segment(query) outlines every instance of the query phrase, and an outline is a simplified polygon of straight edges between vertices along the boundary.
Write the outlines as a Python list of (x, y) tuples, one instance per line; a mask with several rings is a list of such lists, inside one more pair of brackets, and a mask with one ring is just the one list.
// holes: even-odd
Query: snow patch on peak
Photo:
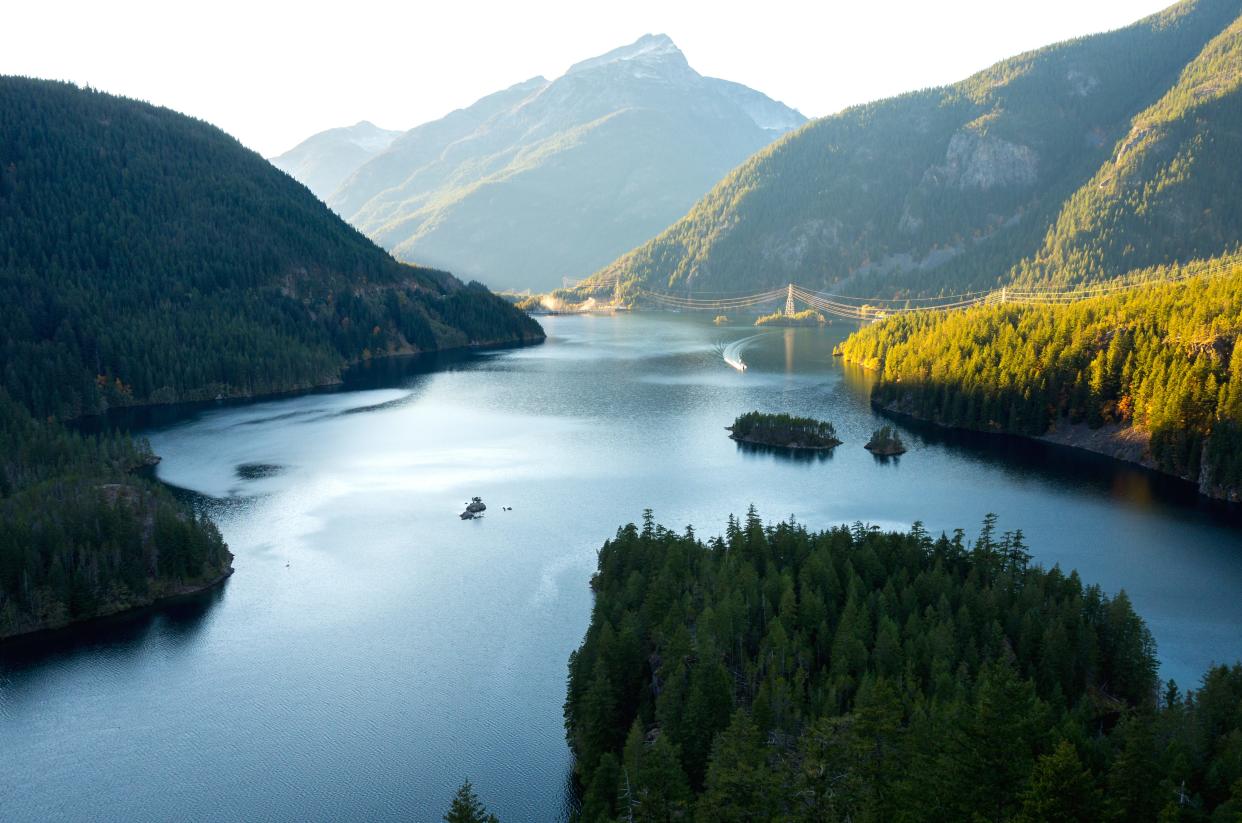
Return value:
[[(664, 34), (646, 34), (631, 44), (617, 48), (606, 53), (574, 64), (568, 69), (567, 74), (582, 72), (612, 64), (629, 62), (636, 64), (634, 72), (645, 76), (651, 74), (651, 66), (666, 64), (686, 69), (690, 68), (684, 55), (671, 38)], [(646, 68), (636, 68), (639, 63)]]
[(363, 120), (350, 127), (341, 130), (346, 140), (371, 154), (377, 153), (388, 147), (401, 132), (382, 129), (367, 120)]

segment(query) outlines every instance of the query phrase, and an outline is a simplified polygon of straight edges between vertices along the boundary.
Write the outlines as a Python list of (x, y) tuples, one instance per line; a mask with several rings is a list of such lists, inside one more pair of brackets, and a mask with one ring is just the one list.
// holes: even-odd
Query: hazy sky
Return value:
[(62, 79), (161, 104), (212, 122), (268, 156), (281, 152), (315, 131), (368, 119), (387, 128), (408, 128), (468, 104), (483, 95), (538, 74), (554, 79), (572, 63), (657, 31), (671, 35), (697, 71), (747, 84), (814, 117), (831, 113), (847, 105), (959, 79), (1004, 57), (1062, 39), (1121, 26), (1168, 5), (1172, 0), (980, 0), (841, 2), (625, 0), (601, 3), (534, 0), (488, 3), (467, 0), (391, 3), (366, 1), (281, 3), (218, 1), (209, 3), (105, 1), (10, 0), (1, 14), (0, 73)]

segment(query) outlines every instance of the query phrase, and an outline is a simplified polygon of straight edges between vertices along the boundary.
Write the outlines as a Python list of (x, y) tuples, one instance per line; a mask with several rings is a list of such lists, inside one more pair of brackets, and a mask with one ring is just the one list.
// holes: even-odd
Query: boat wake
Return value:
[(747, 371), (747, 366), (742, 357), (743, 352), (767, 333), (758, 333), (727, 344), (719, 344), (718, 347), (723, 359), (726, 364), (739, 371)]

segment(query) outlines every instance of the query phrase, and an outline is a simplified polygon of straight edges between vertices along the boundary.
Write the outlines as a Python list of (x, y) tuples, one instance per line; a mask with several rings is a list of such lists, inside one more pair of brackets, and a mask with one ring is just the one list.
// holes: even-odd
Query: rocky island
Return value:
[(797, 417), (786, 414), (771, 414), (754, 411), (738, 416), (733, 425), (726, 427), (734, 441), (791, 449), (830, 449), (840, 444), (832, 423), (804, 417)]
[(875, 431), (864, 448), (879, 456), (897, 456), (907, 451), (895, 428), (891, 425), (886, 424)]
[(466, 506), (465, 510), (459, 515), (462, 520), (468, 520), (482, 517), (483, 513), (487, 508), (480, 497), (474, 496)]

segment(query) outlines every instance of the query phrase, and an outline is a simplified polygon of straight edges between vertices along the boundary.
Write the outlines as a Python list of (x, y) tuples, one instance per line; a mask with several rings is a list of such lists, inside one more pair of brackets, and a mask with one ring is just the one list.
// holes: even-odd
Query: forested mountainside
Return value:
[(389, 146), (402, 132), (382, 129), (367, 121), (362, 121), (352, 126), (330, 129), (311, 136), (293, 148), (271, 159), (272, 164), (285, 171), (303, 183), (322, 200), (326, 200), (340, 185), (362, 165)]
[(347, 363), (383, 354), (537, 339), (543, 335), (535, 322), (481, 287), (465, 287), (448, 273), (402, 265), (330, 212), (309, 191), (222, 131), (175, 112), (61, 83), (0, 77), (0, 301), (6, 308), (0, 326), (1, 386), (37, 417), (71, 417), (118, 405), (256, 394), (332, 383)]
[(1238, 160), (1242, 155), (1242, 20), (1238, 19), (1208, 45), (1182, 73), (1176, 85), (1156, 103), (1135, 117), (1128, 132), (1115, 148), (1113, 155), (1067, 203), (1038, 252), (1017, 271), (1018, 282), (1072, 285), (1115, 277), (1135, 269), (1216, 255), (1242, 246), (1242, 164)]
[(1242, 813), (1242, 665), (1213, 667), (1196, 693), (1183, 695), (1174, 684), (1157, 689), (1154, 640), (1123, 592), (1111, 598), (1071, 573), (1034, 567), (1020, 532), (998, 534), (992, 515), (973, 544), (960, 532), (934, 540), (918, 523), (909, 533), (885, 533), (858, 524), (815, 533), (790, 522), (765, 527), (753, 511), (708, 543), (656, 526), (648, 513), (641, 527), (625, 526), (599, 552), (593, 615), (582, 645), (570, 658), (565, 721), (584, 795), (581, 821), (924, 821), (1227, 821)]
[[(755, 292), (789, 282), (864, 296), (925, 295), (994, 287), (1017, 275), (1060, 282), (1106, 276), (1130, 268), (1202, 257), (1234, 248), (1242, 234), (1242, 213), (1236, 205), (1238, 120), (1236, 41), (1239, 0), (1188, 0), (1126, 28), (1055, 45), (1004, 61), (958, 84), (860, 106), (812, 123), (747, 160), (662, 234), (598, 271), (581, 292), (607, 292), (634, 282), (677, 292)], [(1058, 267), (1071, 264), (1082, 270), (1071, 278)]]
[(1235, 257), (1230, 264), (1216, 263), (1146, 273), (1152, 279), (1173, 281), (1126, 289), (1064, 305), (994, 305), (957, 312), (899, 314), (855, 332), (840, 348), (846, 358), (875, 370), (879, 380), (872, 390), (872, 401), (880, 406), (947, 425), (1036, 436), (1068, 432), (1076, 426), (1099, 430), (1099, 437), (1076, 438), (1102, 451), (1138, 461), (1197, 483), (1202, 494), (1236, 501), (1242, 498), (1242, 353), (1236, 346), (1242, 327), (1242, 261)]
[(0, 76), (0, 373), (0, 637), (117, 611), (209, 584), (226, 575), (232, 558), (215, 528), (155, 484), (132, 473), (152, 460), (147, 449), (124, 438), (93, 438), (74, 434), (56, 422), (120, 405), (166, 402), (287, 390), (333, 382), (347, 363), (390, 353), (538, 339), (543, 335), (536, 322), (478, 285), (464, 286), (447, 273), (401, 265), (333, 214), (302, 186), (214, 127), (171, 111), (57, 82)]
[(326, 199), (330, 206), (400, 258), (437, 266), (446, 266), (496, 287), (549, 289), (560, 286), (563, 277), (581, 278), (652, 236), (681, 215), (725, 173), (771, 140), (804, 122), (802, 115), (744, 86), (699, 75), (667, 36), (649, 35), (628, 46), (579, 63), (555, 80), (534, 78), (404, 134), (366, 164)]

